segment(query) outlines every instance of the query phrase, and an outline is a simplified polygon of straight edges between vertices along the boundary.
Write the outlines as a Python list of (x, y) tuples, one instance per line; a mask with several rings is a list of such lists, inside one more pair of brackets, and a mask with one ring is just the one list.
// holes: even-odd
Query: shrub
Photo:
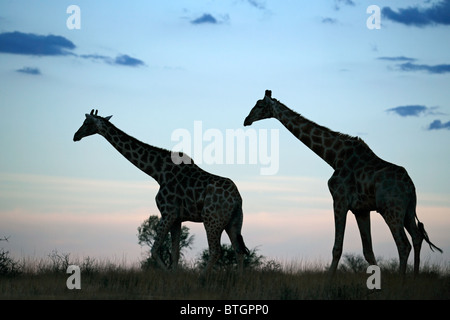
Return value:
[(21, 273), (23, 269), (23, 265), (17, 261), (16, 261), (10, 257), (9, 252), (10, 251), (5, 251), (2, 247), (0, 250), (0, 276), (6, 275), (10, 276), (14, 276), (19, 274)]

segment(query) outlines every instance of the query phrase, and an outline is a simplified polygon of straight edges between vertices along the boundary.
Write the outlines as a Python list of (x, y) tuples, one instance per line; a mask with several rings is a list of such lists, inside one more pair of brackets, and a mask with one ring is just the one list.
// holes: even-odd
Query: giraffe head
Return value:
[(75, 141), (79, 141), (84, 137), (92, 135), (98, 133), (100, 128), (105, 121), (109, 121), (109, 119), (113, 116), (103, 117), (97, 115), (98, 111), (91, 110), (90, 114), (85, 114), (86, 118), (82, 125), (75, 134), (73, 140)]
[(252, 124), (253, 122), (264, 119), (273, 117), (273, 105), (275, 104), (276, 100), (271, 98), (271, 90), (266, 90), (265, 95), (263, 99), (257, 101), (255, 105), (246, 118), (244, 122), (244, 126), (248, 126)]

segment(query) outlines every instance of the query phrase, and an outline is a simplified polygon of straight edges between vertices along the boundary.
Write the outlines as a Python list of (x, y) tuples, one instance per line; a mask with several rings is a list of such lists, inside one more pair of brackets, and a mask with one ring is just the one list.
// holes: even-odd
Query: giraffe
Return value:
[(172, 239), (173, 270), (177, 268), (179, 257), (179, 245), (182, 221), (203, 222), (206, 232), (210, 255), (208, 263), (204, 271), (209, 272), (221, 254), (220, 238), (224, 229), (227, 233), (236, 252), (239, 270), (243, 269), (243, 255), (250, 253), (245, 245), (241, 233), (243, 221), (242, 199), (236, 186), (231, 179), (214, 175), (199, 168), (186, 154), (174, 152), (146, 144), (128, 135), (109, 122), (111, 116), (105, 117), (98, 116), (98, 111), (92, 110), (86, 117), (82, 125), (74, 135), (73, 141), (78, 141), (87, 136), (98, 134), (102, 136), (130, 162), (145, 173), (155, 179), (160, 187), (155, 199), (158, 208), (161, 214), (161, 218), (157, 228), (157, 233), (151, 251), (152, 256), (160, 267), (167, 269), (160, 255), (160, 247), (169, 231)]
[(362, 242), (364, 257), (370, 265), (376, 265), (376, 260), (373, 252), (370, 227), (370, 211), (376, 211), (380, 213), (390, 229), (397, 247), (399, 258), (399, 272), (404, 276), (406, 272), (407, 260), (411, 249), (411, 245), (406, 235), (404, 227), (412, 237), (414, 249), (414, 276), (419, 273), (421, 244), (424, 239), (430, 246), (431, 250), (436, 249), (442, 253), (441, 249), (437, 247), (430, 241), (422, 223), (418, 219), (416, 212), (416, 196), (415, 187), (406, 170), (402, 167), (388, 162), (378, 157), (361, 138), (336, 132), (312, 122), (271, 97), (271, 90), (266, 90), (264, 98), (258, 101), (244, 121), (244, 126), (248, 126), (261, 119), (276, 118), (296, 137), (335, 170), (328, 182), (328, 187), (333, 199), (333, 204), (335, 224), (335, 238), (332, 253), (332, 262), (329, 269), (330, 278), (334, 276), (342, 253), (345, 227), (347, 214), (349, 210), (355, 215)]

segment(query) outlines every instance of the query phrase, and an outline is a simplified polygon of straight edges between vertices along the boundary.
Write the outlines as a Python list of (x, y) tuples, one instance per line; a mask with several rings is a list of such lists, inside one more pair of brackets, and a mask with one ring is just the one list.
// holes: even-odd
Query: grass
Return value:
[[(345, 259), (332, 282), (328, 282), (326, 266), (319, 264), (313, 265), (301, 262), (273, 263), (264, 267), (245, 271), (241, 274), (232, 268), (215, 271), (204, 277), (198, 268), (186, 266), (174, 272), (155, 269), (144, 270), (138, 266), (130, 266), (87, 258), (81, 261), (70, 261), (69, 255), (54, 252), (45, 260), (37, 260), (25, 259), (14, 264), (16, 269), (0, 274), (0, 299), (51, 299), (64, 300), (68, 299), (145, 300), (230, 300), (400, 300), (450, 300), (450, 274), (447, 266), (422, 265), (420, 276), (414, 279), (410, 270), (404, 282), (397, 274), (397, 266), (392, 262), (380, 263), (381, 273), (381, 290), (369, 290), (365, 284), (369, 275), (360, 264), (359, 258)], [(69, 290), (65, 284), (70, 274), (65, 273), (69, 264), (79, 265), (81, 272), (81, 290)]]

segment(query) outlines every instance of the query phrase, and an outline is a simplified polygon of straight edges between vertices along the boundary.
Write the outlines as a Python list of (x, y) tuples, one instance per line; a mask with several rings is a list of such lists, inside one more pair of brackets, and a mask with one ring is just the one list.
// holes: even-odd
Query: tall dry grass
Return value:
[[(70, 261), (69, 256), (59, 254), (55, 252), (46, 259), (23, 259), (19, 264), (21, 269), (14, 273), (0, 275), (0, 299), (135, 299), (164, 300), (180, 299), (187, 300), (208, 299), (231, 300), (327, 300), (342, 299), (371, 300), (450, 299), (450, 275), (448, 266), (424, 265), (418, 278), (414, 279), (409, 272), (404, 282), (397, 274), (397, 267), (394, 263), (381, 265), (381, 290), (369, 290), (365, 284), (370, 275), (360, 270), (353, 270), (344, 267), (339, 270), (334, 280), (329, 282), (325, 264), (300, 261), (274, 263), (258, 269), (246, 270), (240, 275), (234, 268), (218, 270), (204, 276), (197, 268), (186, 266), (174, 272), (153, 269), (143, 270), (138, 265), (132, 266), (119, 262), (99, 261), (89, 258), (77, 261)], [(81, 270), (81, 290), (69, 290), (66, 285), (66, 281), (69, 276), (66, 272), (68, 264), (79, 265)]]

